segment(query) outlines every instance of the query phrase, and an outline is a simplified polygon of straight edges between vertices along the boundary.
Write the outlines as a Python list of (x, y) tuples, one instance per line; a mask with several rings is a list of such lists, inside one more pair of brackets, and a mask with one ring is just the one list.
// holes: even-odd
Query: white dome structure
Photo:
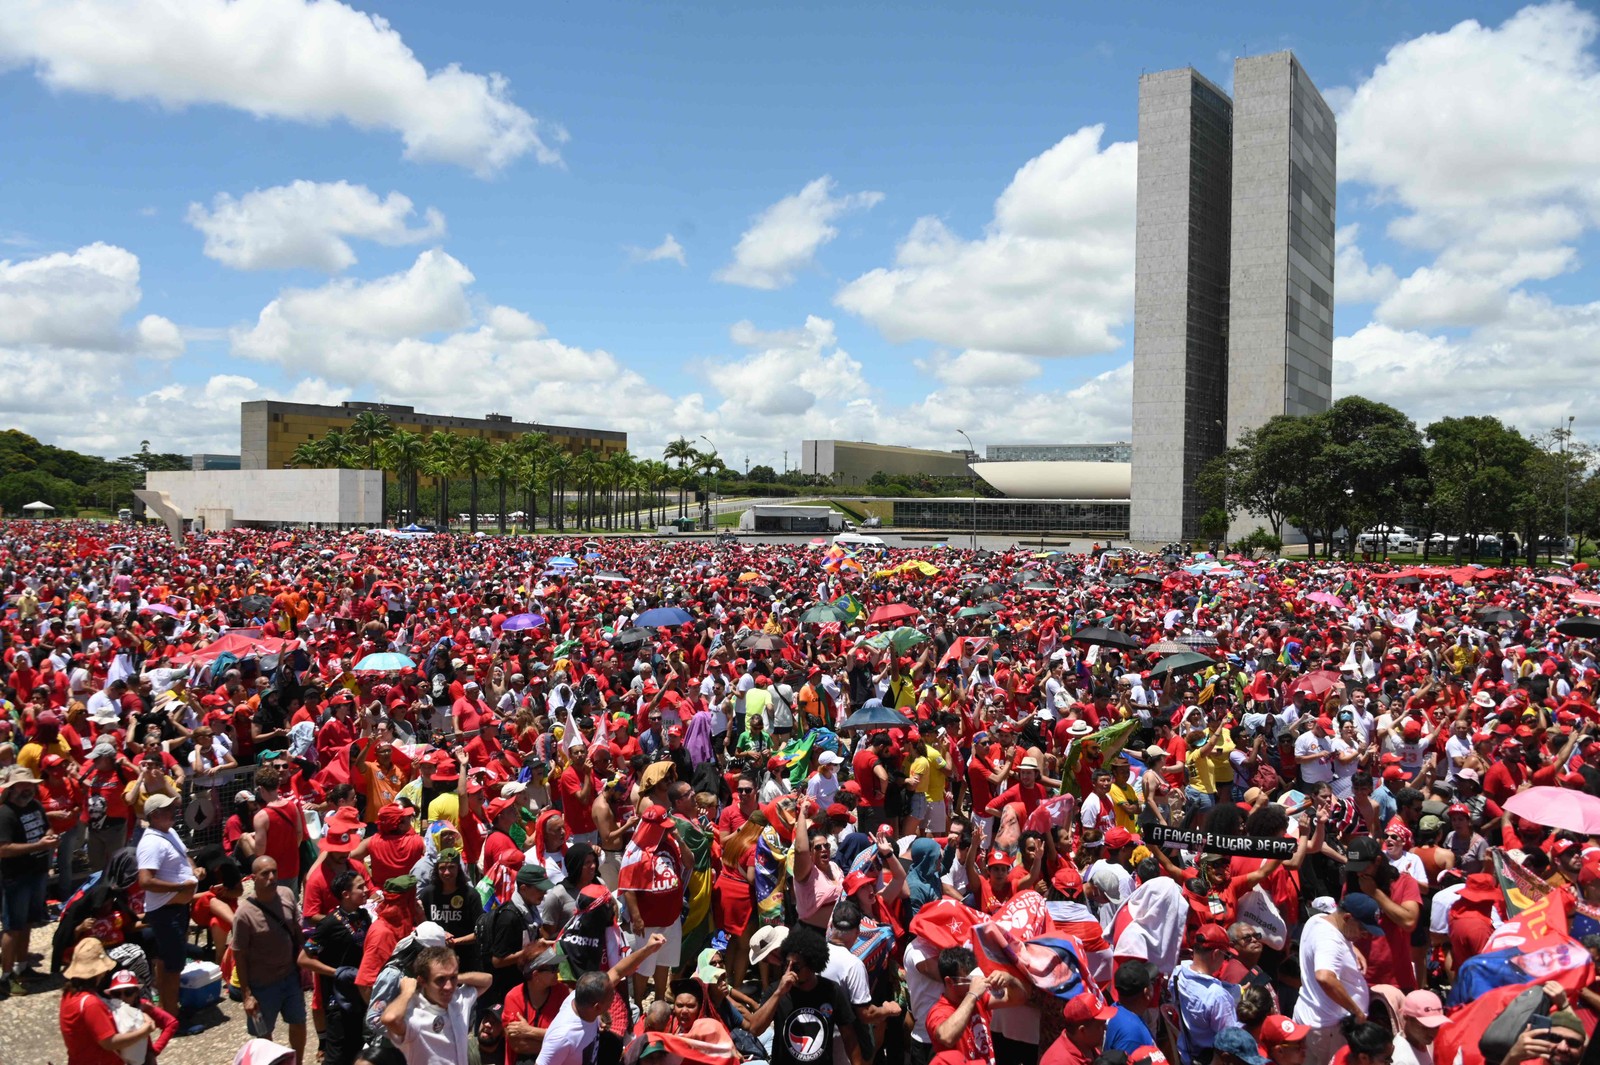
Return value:
[(1127, 500), (1131, 491), (1131, 463), (1080, 461), (1010, 461), (972, 463), (972, 469), (977, 475), (1007, 497), (1026, 499)]

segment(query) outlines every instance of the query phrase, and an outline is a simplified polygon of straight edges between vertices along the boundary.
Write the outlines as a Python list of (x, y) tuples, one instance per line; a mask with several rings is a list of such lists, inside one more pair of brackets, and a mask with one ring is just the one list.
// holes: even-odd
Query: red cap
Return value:
[(867, 873), (855, 872), (847, 875), (843, 882), (843, 891), (846, 896), (852, 895), (863, 887), (876, 882), (876, 877)]
[(1212, 923), (1199, 926), (1193, 938), (1193, 947), (1200, 948), (1226, 949), (1231, 946), (1231, 942), (1226, 931), (1220, 925)]
[(1403, 734), (1407, 740), (1415, 740), (1421, 737), (1422, 731), (1422, 725), (1418, 722), (1413, 720), (1405, 722), (1402, 729)]
[(1383, 778), (1386, 782), (1391, 781), (1408, 779), (1408, 776), (1403, 769), (1398, 766), (1390, 766), (1383, 771)]
[(1133, 835), (1120, 826), (1114, 826), (1106, 832), (1104, 840), (1108, 849), (1116, 849), (1127, 845), (1133, 841)]
[(841, 803), (832, 803), (827, 810), (827, 815), (830, 819), (841, 820), (846, 820), (852, 823), (856, 822), (856, 817), (849, 809)]
[(1010, 866), (1014, 864), (1012, 857), (1005, 852), (1000, 850), (993, 850), (987, 855), (986, 866), (991, 867), (998, 865)]
[(1312, 1029), (1308, 1026), (1295, 1023), (1291, 1018), (1281, 1015), (1271, 1015), (1262, 1024), (1260, 1040), (1266, 1047), (1270, 1048), (1288, 1043), (1296, 1043), (1305, 1039)]
[(861, 795), (861, 788), (859, 782), (853, 780), (844, 782), (841, 786), (839, 790), (859, 796)]
[(1470, 817), (1471, 813), (1470, 808), (1464, 804), (1460, 803), (1454, 803), (1449, 806), (1446, 811), (1447, 816), (1453, 816), (1458, 814)]
[(1075, 1025), (1098, 1021), (1108, 1021), (1116, 1015), (1116, 1007), (1095, 994), (1085, 992), (1070, 1000), (1063, 1009), (1063, 1022), (1068, 1025)]

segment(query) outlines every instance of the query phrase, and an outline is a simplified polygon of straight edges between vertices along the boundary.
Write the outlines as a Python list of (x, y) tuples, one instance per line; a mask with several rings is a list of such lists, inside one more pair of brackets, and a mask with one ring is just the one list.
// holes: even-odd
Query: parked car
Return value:
[(1391, 553), (1415, 553), (1418, 549), (1417, 540), (1403, 529), (1390, 529), (1381, 527), (1361, 533), (1357, 541), (1358, 547), (1364, 551), (1381, 551), (1386, 550)]

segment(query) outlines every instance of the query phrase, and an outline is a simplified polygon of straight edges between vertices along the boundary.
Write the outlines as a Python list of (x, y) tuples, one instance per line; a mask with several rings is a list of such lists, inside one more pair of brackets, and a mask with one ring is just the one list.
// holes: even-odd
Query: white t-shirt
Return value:
[(943, 994), (942, 981), (929, 978), (915, 967), (923, 961), (937, 961), (938, 952), (929, 941), (920, 936), (915, 936), (907, 947), (904, 956), (907, 994), (912, 1020), (911, 1038), (918, 1043), (929, 1045), (931, 1041), (925, 1030), (925, 1021), (932, 1007)]
[(1433, 1065), (1431, 1047), (1416, 1048), (1402, 1035), (1394, 1040), (1393, 1047), (1392, 1065)]
[[(1296, 740), (1294, 750), (1297, 759), (1320, 752), (1331, 752), (1333, 748), (1332, 737), (1318, 737), (1314, 731), (1307, 731)], [(1331, 781), (1333, 774), (1331, 760), (1300, 763), (1299, 768), (1301, 779), (1306, 785)]]
[[(139, 870), (152, 870), (156, 879), (175, 884), (197, 879), (181, 838), (171, 829), (161, 832), (147, 828), (140, 838), (136, 852)], [(169, 904), (177, 893), (150, 891), (145, 894), (144, 909), (149, 912)]]
[(1110, 803), (1102, 801), (1098, 793), (1092, 791), (1084, 798), (1080, 814), (1082, 828), (1100, 833), (1099, 838), (1103, 840), (1106, 832), (1115, 825), (1115, 811)]
[(1431, 900), (1430, 921), (1429, 929), (1432, 934), (1449, 935), (1449, 910), (1458, 899), (1465, 886), (1464, 883), (1450, 886), (1437, 891)]
[(1335, 1025), (1347, 1014), (1346, 1009), (1331, 998), (1314, 975), (1319, 970), (1332, 971), (1363, 1013), (1367, 1011), (1370, 997), (1367, 981), (1362, 973), (1353, 947), (1328, 915), (1318, 914), (1307, 921), (1302, 931), (1299, 955), (1300, 967), (1304, 977), (1293, 1015), (1295, 1022), (1319, 1028)]
[(471, 986), (460, 986), (452, 997), (447, 1007), (441, 1008), (430, 1003), (420, 992), (414, 997), (405, 1022), (406, 1037), (401, 1049), (408, 1065), (435, 1065), (442, 1062), (467, 1062), (468, 1040), (471, 1030), (471, 1013), (479, 991)]
[(840, 786), (836, 773), (831, 776), (826, 776), (819, 771), (811, 777), (807, 786), (807, 795), (817, 802), (820, 808), (824, 811), (833, 803)]
[(593, 1056), (589, 1053), (597, 1044), (598, 1021), (586, 1022), (577, 1015), (574, 1008), (575, 996), (569, 995), (563, 1002), (546, 1032), (537, 1060), (537, 1065), (582, 1065)]
[[(865, 965), (841, 944), (828, 943), (829, 963), (821, 975), (839, 985), (854, 1006), (859, 1007), (870, 1003), (870, 994)], [(835, 1038), (832, 1042), (833, 1053), (832, 1057), (833, 1065), (850, 1065), (842, 1040)]]

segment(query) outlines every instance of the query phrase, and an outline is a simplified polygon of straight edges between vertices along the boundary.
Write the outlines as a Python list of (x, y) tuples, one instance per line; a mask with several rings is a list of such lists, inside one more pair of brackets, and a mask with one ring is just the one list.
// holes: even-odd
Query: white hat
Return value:
[(413, 933), (416, 942), (426, 947), (446, 946), (449, 942), (449, 933), (440, 925), (430, 920), (417, 925)]
[(527, 791), (527, 783), (514, 781), (505, 783), (500, 787), (500, 797), (505, 798), (510, 798)]
[(843, 762), (842, 757), (832, 751), (825, 750), (819, 756), (818, 761), (819, 765), (837, 765)]
[(1496, 704), (1493, 696), (1488, 691), (1479, 691), (1473, 698), (1474, 704), (1480, 707), (1487, 708), (1493, 708)]
[(1074, 737), (1083, 737), (1091, 735), (1094, 731), (1093, 727), (1086, 722), (1080, 719), (1072, 722), (1067, 731), (1067, 734)]
[(143, 806), (143, 812), (146, 817), (155, 812), (177, 804), (179, 800), (175, 796), (164, 794), (157, 794), (146, 797)]
[(787, 939), (788, 927), (768, 925), (758, 929), (751, 938), (749, 949), (750, 964), (758, 964), (779, 949)]

